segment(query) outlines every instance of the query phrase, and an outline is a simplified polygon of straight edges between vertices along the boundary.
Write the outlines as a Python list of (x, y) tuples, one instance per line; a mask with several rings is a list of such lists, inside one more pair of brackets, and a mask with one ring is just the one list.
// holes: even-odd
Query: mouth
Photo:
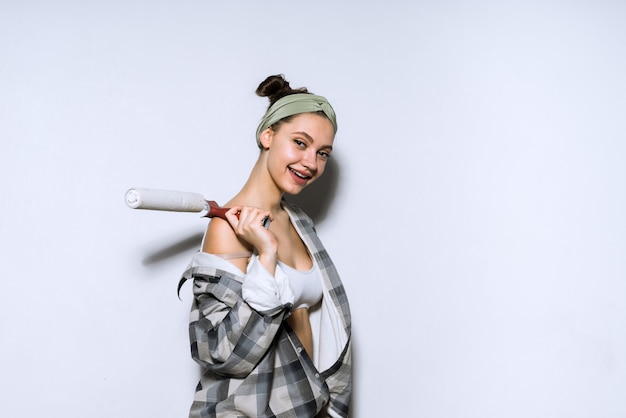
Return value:
[(305, 174), (290, 167), (289, 166), (289, 170), (292, 175), (292, 177), (297, 183), (302, 185), (306, 184), (308, 180), (309, 180), (313, 177)]

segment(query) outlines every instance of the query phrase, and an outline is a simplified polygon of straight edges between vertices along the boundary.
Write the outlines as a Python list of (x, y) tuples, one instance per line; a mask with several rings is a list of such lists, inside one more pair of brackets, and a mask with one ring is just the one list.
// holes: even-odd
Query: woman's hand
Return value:
[(271, 212), (254, 207), (246, 206), (233, 206), (225, 215), (227, 219), (237, 236), (250, 244), (256, 249), (259, 256), (259, 260), (270, 273), (274, 275), (277, 258), (277, 243), (276, 238), (273, 233), (266, 229), (264, 225), (268, 217), (271, 223), (274, 219)]

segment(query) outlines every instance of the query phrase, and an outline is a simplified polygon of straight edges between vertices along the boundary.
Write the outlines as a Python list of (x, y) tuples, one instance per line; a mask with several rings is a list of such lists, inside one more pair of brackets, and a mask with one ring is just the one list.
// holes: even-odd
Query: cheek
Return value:
[(295, 163), (299, 160), (299, 156), (297, 152), (287, 147), (283, 147), (279, 148), (275, 147), (270, 149), (268, 157), (268, 164), (272, 170), (278, 170), (282, 171), (285, 167)]
[(289, 164), (296, 163), (300, 161), (305, 157), (305, 153), (300, 150), (292, 147), (285, 147), (282, 151), (282, 153), (280, 158), (284, 161)]

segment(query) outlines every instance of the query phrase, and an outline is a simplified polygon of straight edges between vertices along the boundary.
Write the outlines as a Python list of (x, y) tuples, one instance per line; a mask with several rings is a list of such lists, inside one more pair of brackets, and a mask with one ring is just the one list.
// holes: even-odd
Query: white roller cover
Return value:
[(126, 193), (126, 204), (133, 209), (144, 209), (168, 211), (183, 212), (200, 212), (206, 209), (208, 205), (202, 194), (178, 191), (152, 189), (146, 188), (131, 188)]

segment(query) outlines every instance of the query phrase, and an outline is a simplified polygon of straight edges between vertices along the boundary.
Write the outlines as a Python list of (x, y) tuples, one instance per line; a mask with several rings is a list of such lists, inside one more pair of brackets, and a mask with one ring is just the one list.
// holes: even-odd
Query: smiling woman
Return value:
[[(258, 86), (257, 94), (270, 99), (270, 105), (257, 130), (257, 143), (261, 152), (243, 188), (225, 205), (231, 207), (224, 219), (213, 218), (209, 224), (200, 251), (194, 256), (184, 276), (195, 283), (190, 325), (192, 356), (204, 369), (190, 412), (190, 417), (239, 416), (258, 417), (290, 416), (307, 417), (323, 416), (348, 417), (351, 389), (351, 323), (348, 301), (337, 271), (315, 232), (311, 219), (297, 207), (285, 201), (284, 194), (296, 195), (322, 175), (331, 153), (337, 126), (334, 110), (325, 98), (308, 93), (306, 89), (292, 89), (282, 75), (269, 77)], [(263, 226), (265, 218), (272, 220), (268, 230)]]
[[(298, 194), (302, 188), (311, 183), (321, 176), (324, 171), (326, 163), (332, 149), (334, 130), (327, 118), (313, 113), (304, 113), (296, 116), (289, 121), (281, 124), (279, 128), (267, 128), (261, 134), (260, 141), (263, 149), (274, 151), (267, 154), (267, 163), (268, 173), (280, 189), (289, 194)], [(285, 169), (288, 176), (282, 179), (281, 175)], [(277, 184), (282, 180), (287, 180), (281, 187)]]

